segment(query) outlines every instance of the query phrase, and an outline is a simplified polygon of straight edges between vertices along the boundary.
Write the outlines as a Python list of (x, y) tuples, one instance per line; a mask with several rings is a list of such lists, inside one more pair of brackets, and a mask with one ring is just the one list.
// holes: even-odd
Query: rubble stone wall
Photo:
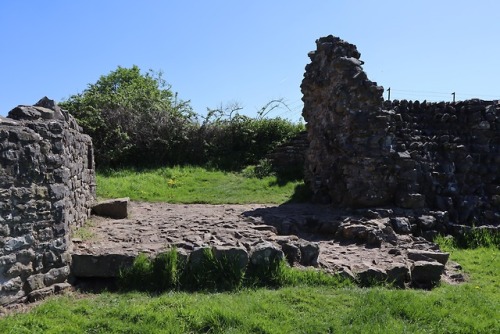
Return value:
[(306, 121), (310, 145), (306, 155), (306, 182), (313, 191), (316, 200), (331, 203), (337, 207), (360, 208), (390, 206), (417, 211), (419, 214), (434, 213), (446, 224), (485, 225), (498, 225), (500, 221), (500, 101), (471, 100), (454, 103), (434, 103), (413, 101), (383, 101), (383, 88), (368, 79), (362, 68), (363, 63), (355, 46), (333, 36), (317, 39), (317, 50), (310, 53), (311, 63), (307, 65), (301, 88), (304, 102), (303, 116)]
[(92, 142), (90, 137), (82, 134), (80, 129), (73, 117), (61, 109), (52, 101), (45, 98), (33, 106), (19, 106), (10, 111), (8, 118), (0, 117), (0, 305), (24, 299), (39, 291), (56, 289), (65, 282), (70, 272), (70, 226), (82, 224), (90, 214), (90, 208), (95, 196), (95, 177)]

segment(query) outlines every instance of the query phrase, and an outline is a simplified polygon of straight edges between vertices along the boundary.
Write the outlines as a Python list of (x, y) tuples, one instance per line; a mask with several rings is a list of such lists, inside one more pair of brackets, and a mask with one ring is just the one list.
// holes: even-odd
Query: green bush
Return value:
[(105, 76), (101, 76), (97, 82), (89, 85), (82, 93), (70, 96), (67, 100), (60, 103), (61, 107), (68, 110), (78, 121), (85, 133), (89, 134), (93, 140), (96, 164), (99, 168), (114, 167), (138, 164), (166, 163), (179, 157), (186, 140), (186, 134), (192, 130), (194, 114), (188, 102), (178, 101), (176, 96), (162, 78), (162, 73), (152, 71), (142, 74), (137, 65), (130, 68), (119, 67)]
[(214, 118), (214, 119), (208, 118), (200, 129), (201, 145), (204, 149), (205, 161), (220, 169), (233, 170), (240, 170), (244, 167), (251, 165), (258, 165), (266, 156), (270, 152), (279, 145), (300, 133), (304, 128), (302, 124), (295, 124), (287, 120), (279, 118), (267, 119), (252, 118), (237, 114), (229, 119)]
[(255, 165), (272, 149), (303, 130), (304, 126), (279, 118), (252, 118), (238, 114), (240, 107), (211, 110), (201, 123), (198, 116), (193, 112), (188, 101), (180, 101), (163, 79), (161, 72), (150, 71), (143, 74), (136, 65), (129, 68), (120, 67), (106, 75), (100, 77), (95, 84), (91, 84), (81, 93), (70, 96), (67, 100), (60, 103), (61, 107), (68, 110), (78, 121), (85, 133), (89, 134), (93, 140), (96, 166), (100, 169), (123, 167), (149, 167), (187, 164), (209, 166), (227, 170), (239, 170), (248, 165)]

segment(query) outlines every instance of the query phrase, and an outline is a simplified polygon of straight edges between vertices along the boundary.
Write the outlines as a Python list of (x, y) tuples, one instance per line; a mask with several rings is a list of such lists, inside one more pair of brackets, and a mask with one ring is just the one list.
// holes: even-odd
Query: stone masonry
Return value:
[(368, 79), (362, 68), (363, 63), (355, 46), (333, 36), (317, 39), (317, 50), (308, 54), (312, 62), (307, 67), (301, 87), (304, 101), (303, 117), (306, 121), (310, 145), (306, 155), (305, 178), (317, 201), (331, 203), (336, 207), (352, 208), (393, 207), (406, 210), (405, 214), (411, 221), (434, 231), (450, 232), (459, 225), (500, 225), (500, 101), (472, 100), (454, 103), (434, 103), (414, 101), (383, 101), (383, 88)]
[(73, 117), (61, 109), (51, 100), (44, 98), (33, 106), (19, 106), (10, 111), (8, 118), (0, 117), (0, 306), (25, 299), (35, 300), (36, 296), (64, 289), (67, 285), (66, 280), (70, 272), (70, 226), (83, 224), (90, 214), (90, 208), (95, 196), (95, 178), (92, 142), (90, 137), (82, 134), (80, 129)]

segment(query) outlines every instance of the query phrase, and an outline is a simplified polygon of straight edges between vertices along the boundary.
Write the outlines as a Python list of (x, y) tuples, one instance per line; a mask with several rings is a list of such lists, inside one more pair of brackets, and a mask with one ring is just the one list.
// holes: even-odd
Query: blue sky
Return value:
[(243, 113), (252, 116), (271, 99), (284, 99), (290, 108), (273, 111), (269, 116), (281, 116), (295, 121), (300, 118), (302, 105), (300, 88), (305, 66), (309, 61), (307, 53), (315, 48), (315, 39), (332, 34), (357, 45), (369, 78), (392, 90), (391, 98), (435, 101), (450, 100), (453, 91), (459, 100), (471, 98), (500, 99), (500, 0), (465, 0), (376, 1), (362, 0), (310, 1), (282, 0), (224, 1), (164, 0), (133, 1), (127, 0), (63, 0), (40, 1), (0, 0), (0, 115), (6, 115), (8, 111), (19, 104), (32, 104), (45, 95), (58, 101), (83, 91), (87, 85), (120, 66), (129, 67), (135, 64), (145, 71), (149, 69), (164, 71), (164, 77), (181, 99), (189, 100), (197, 113), (205, 113), (206, 109), (235, 102), (244, 107)]

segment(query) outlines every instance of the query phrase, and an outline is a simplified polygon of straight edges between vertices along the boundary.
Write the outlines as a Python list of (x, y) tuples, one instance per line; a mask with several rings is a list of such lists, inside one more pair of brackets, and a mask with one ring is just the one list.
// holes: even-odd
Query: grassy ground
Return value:
[[(431, 291), (390, 289), (385, 287), (361, 288), (351, 285), (340, 285), (316, 276), (298, 274), (285, 282), (285, 287), (278, 289), (243, 289), (235, 292), (213, 293), (168, 292), (160, 295), (133, 293), (76, 294), (51, 298), (28, 313), (12, 315), (0, 320), (0, 333), (297, 333), (500, 333), (500, 253), (497, 247), (470, 249), (459, 249), (442, 238), (441, 243), (451, 254), (451, 259), (460, 263), (470, 278), (469, 282), (456, 286), (443, 284)], [(132, 199), (192, 203), (283, 203), (294, 196), (294, 188), (301, 183), (293, 182), (280, 185), (276, 177), (252, 178), (247, 174), (213, 172), (197, 168), (173, 168), (141, 172), (123, 171), (98, 175), (98, 189), (100, 197), (119, 197), (128, 196)]]
[(341, 287), (305, 280), (295, 285), (276, 290), (259, 289), (217, 294), (173, 292), (155, 296), (138, 293), (107, 293), (99, 295), (54, 297), (29, 313), (10, 316), (0, 320), (0, 333), (319, 333), (500, 333), (500, 258), (498, 249), (492, 247), (469, 250), (452, 249), (452, 259), (461, 263), (470, 277), (470, 282), (458, 286), (442, 285), (431, 291), (390, 289), (381, 287), (364, 289), (352, 286)]
[(133, 200), (150, 201), (160, 201), (174, 203), (240, 204), (253, 203), (270, 203), (279, 204), (291, 200), (297, 187), (302, 185), (301, 181), (282, 182), (275, 176), (269, 176), (262, 178), (253, 177), (247, 172), (237, 173), (209, 170), (199, 167), (168, 167), (151, 170), (141, 171), (126, 170), (97, 174), (97, 191), (98, 197), (107, 198), (129, 197)]

